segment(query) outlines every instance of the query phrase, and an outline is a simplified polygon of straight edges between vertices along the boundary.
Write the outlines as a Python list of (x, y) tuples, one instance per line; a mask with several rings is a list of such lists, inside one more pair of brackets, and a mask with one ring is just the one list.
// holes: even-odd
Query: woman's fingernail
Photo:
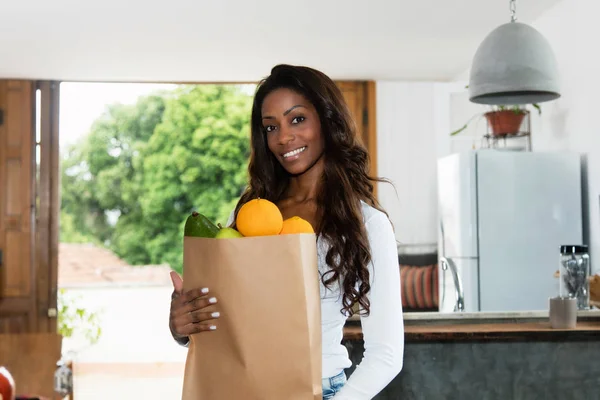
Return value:
[(214, 325), (212, 325), (208, 328), (211, 330), (216, 330), (216, 326)]
[(209, 303), (216, 303), (217, 301), (218, 300), (214, 297), (212, 297), (209, 299)]
[(201, 291), (201, 293), (205, 294), (209, 292), (209, 289), (207, 288), (202, 288)]
[(216, 318), (220, 316), (220, 312), (214, 312), (210, 315), (215, 318)]

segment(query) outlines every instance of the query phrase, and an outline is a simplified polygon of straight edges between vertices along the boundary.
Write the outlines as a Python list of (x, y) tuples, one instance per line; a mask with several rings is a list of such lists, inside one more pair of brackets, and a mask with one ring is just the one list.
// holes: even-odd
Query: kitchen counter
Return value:
[[(547, 312), (471, 313), (408, 313), (404, 315), (405, 329), (404, 363), (402, 371), (373, 400), (422, 399), (510, 399), (514, 400), (545, 399), (600, 399), (598, 380), (600, 373), (600, 310), (579, 311), (576, 328), (567, 330), (550, 328)], [(350, 376), (364, 356), (364, 344), (359, 320), (349, 320), (344, 330), (344, 341), (353, 366), (345, 372)]]
[[(578, 312), (578, 321), (575, 329), (554, 329), (550, 327), (547, 312), (518, 312), (496, 313), (408, 313), (404, 315), (405, 327), (405, 341), (429, 341), (500, 340), (506, 341), (515, 340), (584, 340), (593, 339), (600, 340), (600, 310), (587, 310)], [(360, 322), (355, 319), (349, 321), (344, 329), (344, 339), (351, 340), (362, 340)]]
[[(409, 342), (424, 341), (457, 341), (480, 340), (549, 340), (553, 341), (576, 340), (600, 340), (600, 321), (595, 322), (578, 322), (575, 329), (552, 329), (548, 322), (498, 323), (458, 324), (428, 325), (405, 325), (405, 341)], [(363, 338), (360, 325), (349, 325), (344, 328), (344, 339), (351, 340), (359, 340)]]

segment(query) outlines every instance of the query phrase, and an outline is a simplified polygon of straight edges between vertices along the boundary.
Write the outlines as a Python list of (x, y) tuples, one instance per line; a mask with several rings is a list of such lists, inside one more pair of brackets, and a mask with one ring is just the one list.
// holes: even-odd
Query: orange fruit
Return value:
[(258, 198), (249, 201), (241, 207), (236, 218), (236, 225), (237, 229), (242, 235), (247, 237), (254, 236), (278, 235), (281, 230), (283, 225), (283, 218), (281, 212), (275, 204), (267, 200)]
[(292, 217), (287, 219), (283, 221), (283, 226), (280, 234), (291, 234), (310, 233), (314, 233), (314, 230), (312, 226), (309, 222), (302, 218), (297, 216)]

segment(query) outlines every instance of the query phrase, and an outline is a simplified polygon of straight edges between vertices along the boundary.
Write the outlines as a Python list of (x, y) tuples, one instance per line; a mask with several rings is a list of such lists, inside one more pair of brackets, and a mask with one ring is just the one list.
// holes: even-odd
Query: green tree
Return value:
[(68, 241), (74, 232), (81, 236), (109, 245), (115, 228), (109, 223), (107, 211), (117, 214), (127, 214), (133, 202), (127, 200), (136, 195), (140, 188), (135, 186), (138, 174), (143, 172), (135, 168), (134, 160), (140, 156), (140, 148), (148, 141), (156, 126), (161, 121), (165, 106), (164, 93), (140, 98), (136, 105), (113, 104), (93, 123), (90, 133), (64, 153), (62, 158), (61, 195), (61, 241)]
[(75, 225), (75, 217), (71, 214), (68, 213), (64, 210), (60, 210), (60, 236), (61, 242), (66, 243), (89, 243), (100, 244), (99, 240), (90, 234), (86, 234), (81, 232)]
[(251, 97), (236, 86), (210, 85), (183, 85), (173, 91), (140, 98), (136, 105), (113, 105), (93, 124), (90, 134), (81, 142), (71, 148), (63, 161), (63, 213), (73, 220), (64, 226), (73, 232), (60, 232), (75, 237), (73, 231), (85, 238), (91, 237), (104, 244), (132, 265), (166, 263), (181, 271), (183, 225), (188, 214), (195, 209), (215, 222), (225, 223), (246, 182), (246, 171), (249, 152), (249, 124)]

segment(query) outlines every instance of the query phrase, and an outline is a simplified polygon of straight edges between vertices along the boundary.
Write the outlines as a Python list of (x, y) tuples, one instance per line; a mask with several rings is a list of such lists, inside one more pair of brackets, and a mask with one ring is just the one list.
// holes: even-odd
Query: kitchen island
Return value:
[[(600, 310), (579, 311), (577, 328), (568, 330), (551, 329), (546, 312), (478, 313), (405, 313), (405, 350), (403, 371), (374, 399), (379, 400), (442, 399), (600, 399)], [(349, 376), (362, 357), (364, 350), (359, 318), (351, 318), (344, 329), (344, 344), (348, 349), (354, 365), (346, 372)]]

